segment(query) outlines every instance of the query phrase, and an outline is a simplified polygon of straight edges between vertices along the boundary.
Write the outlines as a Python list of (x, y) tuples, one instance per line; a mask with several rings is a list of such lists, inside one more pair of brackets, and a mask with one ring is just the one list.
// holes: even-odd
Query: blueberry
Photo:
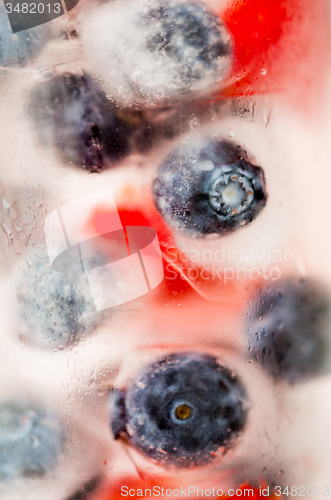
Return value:
[(245, 390), (238, 378), (227, 369), (219, 365), (214, 357), (205, 354), (189, 353), (169, 354), (163, 359), (148, 366), (130, 383), (126, 391), (115, 391), (110, 395), (111, 425), (115, 439), (123, 435), (142, 453), (160, 463), (184, 467), (203, 465), (214, 459), (216, 451), (222, 447), (224, 451), (231, 447), (234, 439), (245, 426), (247, 414), (247, 403)]
[(0, 406), (0, 479), (6, 480), (10, 479), (14, 479), (21, 476), (43, 476), (57, 465), (57, 457), (63, 450), (64, 434), (56, 417), (45, 410), (31, 405), (23, 407), (17, 407), (10, 404)]
[(96, 310), (85, 274), (68, 274), (55, 271), (48, 264), (37, 263), (33, 268), (27, 269), (25, 277), (18, 286), (18, 295), (22, 325), (22, 336), (28, 343), (43, 348), (49, 347), (54, 348), (63, 347), (73, 344), (83, 335), (93, 330), (97, 326)]
[(42, 26), (28, 30), (25, 30), (14, 35), (12, 31), (4, 5), (0, 5), (0, 66), (2, 67), (23, 66), (42, 49), (47, 40), (47, 28)]
[(167, 222), (172, 226), (192, 236), (203, 236), (211, 234), (225, 235), (249, 223), (256, 218), (266, 204), (267, 198), (263, 170), (247, 161), (243, 152), (230, 142), (217, 140), (204, 140), (199, 143), (185, 144), (176, 149), (164, 160), (159, 169), (153, 187), (153, 195), (156, 206)]
[[(179, 95), (192, 92), (195, 87), (204, 90), (207, 73), (213, 84), (223, 77), (225, 72), (229, 65), (229, 60), (232, 54), (232, 50), (230, 38), (220, 20), (215, 14), (207, 9), (202, 3), (188, 2), (179, 3), (171, 2), (159, 2), (151, 5), (149, 11), (142, 16), (142, 26), (147, 26), (146, 48), (154, 54), (156, 59), (162, 58), (166, 64), (167, 59), (176, 69), (176, 79), (175, 86)], [(201, 82), (205, 83), (200, 87)]]
[(325, 372), (328, 368), (330, 353), (330, 299), (327, 293), (317, 284), (311, 280), (291, 277), (277, 281), (260, 289), (259, 296), (248, 315), (248, 331), (250, 347), (250, 357), (254, 358), (275, 380), (284, 380), (294, 383)]
[(50, 81), (40, 83), (35, 87), (31, 94), (29, 110), (43, 143), (54, 142), (63, 161), (85, 169), (91, 172), (99, 172), (111, 165), (114, 161), (118, 161), (130, 153), (132, 146), (134, 133), (144, 121), (142, 113), (134, 110), (121, 110), (108, 100), (104, 94), (89, 77), (67, 73), (54, 77)]
[(83, 24), (85, 51), (94, 66), (96, 73), (103, 82), (109, 96), (126, 105), (147, 103), (152, 105), (156, 103), (167, 104), (186, 99), (191, 99), (203, 94), (216, 90), (229, 71), (232, 61), (233, 50), (230, 35), (218, 16), (200, 2), (176, 2), (172, 0), (128, 0), (130, 1), (105, 6)]

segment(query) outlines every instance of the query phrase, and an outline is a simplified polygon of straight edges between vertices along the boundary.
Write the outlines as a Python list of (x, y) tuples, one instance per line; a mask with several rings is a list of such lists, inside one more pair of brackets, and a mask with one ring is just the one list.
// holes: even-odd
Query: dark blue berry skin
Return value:
[(50, 136), (52, 141), (56, 145), (63, 161), (85, 169), (91, 172), (99, 172), (108, 167), (112, 162), (120, 160), (131, 152), (134, 132), (139, 128), (143, 121), (141, 113), (132, 111), (126, 113), (115, 106), (112, 102), (108, 101), (104, 94), (88, 76), (84, 76), (67, 73), (56, 77), (50, 81), (38, 85), (31, 94), (29, 114), (32, 116), (43, 142), (48, 142)]
[(0, 5), (0, 67), (22, 67), (42, 49), (46, 43), (47, 39), (47, 28), (42, 26), (29, 30), (25, 30), (14, 35), (11, 29), (8, 16), (3, 5)]
[(225, 450), (232, 446), (234, 440), (245, 425), (247, 414), (247, 401), (244, 387), (236, 376), (227, 369), (219, 365), (214, 357), (205, 354), (189, 353), (178, 353), (169, 355), (164, 359), (148, 366), (131, 382), (126, 391), (115, 391), (110, 395), (111, 425), (115, 440), (123, 434), (133, 446), (148, 457), (164, 465), (170, 465), (187, 468), (206, 464), (215, 458), (215, 454), (220, 447)]
[(295, 383), (329, 371), (330, 347), (330, 298), (322, 288), (312, 281), (298, 278), (287, 278), (270, 284), (259, 290), (259, 296), (248, 315), (248, 328), (250, 357), (254, 359), (276, 380), (285, 380), (290, 383)]
[(21, 476), (42, 476), (53, 469), (56, 465), (58, 456), (63, 450), (64, 434), (57, 419), (52, 415), (48, 414), (45, 410), (31, 406), (17, 408), (11, 405), (6, 406), (0, 406), (0, 479), (5, 480), (9, 480), (17, 478)]
[(166, 221), (175, 228), (191, 236), (204, 236), (212, 234), (225, 235), (253, 221), (258, 215), (266, 204), (267, 197), (263, 170), (247, 161), (242, 150), (228, 141), (212, 140), (206, 140), (199, 143), (189, 144), (181, 146), (170, 154), (163, 162), (159, 168), (153, 187), (153, 195), (156, 206)]

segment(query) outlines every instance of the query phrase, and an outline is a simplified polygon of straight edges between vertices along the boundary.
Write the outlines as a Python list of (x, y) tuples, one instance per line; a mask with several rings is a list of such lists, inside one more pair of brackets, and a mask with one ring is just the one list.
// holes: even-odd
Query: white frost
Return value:
[[(114, 99), (122, 105), (146, 103), (150, 105), (194, 97), (216, 89), (227, 74), (231, 63), (231, 48), (229, 54), (219, 56), (209, 65), (197, 57), (197, 49), (186, 41), (176, 22), (175, 30), (172, 34), (171, 42), (175, 47), (179, 47), (180, 57), (174, 57), (166, 50), (149, 50), (147, 44), (156, 36), (164, 37), (165, 33), (164, 23), (155, 17), (151, 20), (151, 11), (160, 7), (171, 8), (175, 5), (171, 0), (162, 1), (158, 0), (124, 0), (112, 2), (101, 6), (93, 11), (89, 10), (81, 19), (81, 32), (83, 49), (95, 76), (100, 80), (109, 98)], [(231, 44), (230, 36), (220, 20), (217, 28), (209, 29), (208, 50), (220, 40), (230, 48)], [(195, 9), (201, 9), (203, 20), (201, 25), (207, 26), (211, 18), (215, 24), (217, 18), (200, 3), (185, 3)], [(184, 68), (188, 69), (192, 77), (184, 81), (182, 75)]]

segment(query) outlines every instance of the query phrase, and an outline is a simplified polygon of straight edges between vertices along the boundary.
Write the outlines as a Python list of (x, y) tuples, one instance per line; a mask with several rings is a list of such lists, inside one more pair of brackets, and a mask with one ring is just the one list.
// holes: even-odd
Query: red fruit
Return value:
[[(123, 227), (130, 226), (141, 226), (152, 227), (157, 233), (163, 258), (164, 278), (162, 282), (153, 293), (153, 299), (156, 304), (168, 303), (174, 300), (192, 299), (203, 298), (214, 301), (221, 298), (236, 302), (241, 298), (247, 281), (234, 279), (223, 282), (221, 272), (217, 274), (211, 272), (207, 277), (203, 272), (203, 267), (199, 267), (198, 263), (191, 262), (177, 247), (174, 239), (170, 230), (157, 210), (151, 198), (150, 192), (136, 193), (132, 191), (128, 197), (123, 191), (121, 202), (117, 202), (117, 208)], [(86, 230), (86, 238), (90, 238), (104, 233), (104, 227), (110, 227), (106, 220), (114, 214), (106, 208), (98, 207), (92, 214)], [(111, 233), (101, 236), (106, 239), (112, 239)]]
[[(144, 205), (133, 203), (127, 200), (122, 205), (118, 204), (118, 211), (123, 227), (130, 226), (141, 226), (152, 227), (157, 233), (163, 258), (164, 270), (165, 277), (159, 288), (160, 298), (168, 300), (171, 298), (183, 293), (191, 295), (193, 291), (187, 280), (183, 279), (178, 270), (183, 264), (180, 260), (179, 254), (170, 231), (155, 208), (153, 203), (148, 201), (149, 196), (146, 192), (146, 196), (141, 195), (140, 199), (144, 199)], [(108, 227), (106, 221), (113, 215), (109, 211), (98, 207), (91, 217), (89, 226), (86, 230), (89, 237), (102, 234), (104, 226)], [(168, 262), (165, 257), (168, 253), (166, 248), (171, 247), (172, 255), (179, 255), (173, 264)], [(107, 239), (107, 234), (103, 236)]]
[(235, 49), (235, 58), (231, 78), (235, 81), (222, 91), (221, 97), (252, 95), (259, 93), (266, 93), (283, 92), (302, 107), (308, 104), (307, 98), (317, 97), (325, 88), (330, 43), (329, 34), (329, 6), (327, 0), (231, 0), (225, 11), (220, 14), (232, 35)]

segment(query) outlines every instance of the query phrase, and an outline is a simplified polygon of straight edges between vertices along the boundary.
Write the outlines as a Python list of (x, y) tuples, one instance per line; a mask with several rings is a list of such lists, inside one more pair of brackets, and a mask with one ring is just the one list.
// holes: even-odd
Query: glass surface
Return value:
[(0, 3), (0, 272), (1, 276), (0, 427), (0, 498), (14, 500), (113, 500), (124, 498), (152, 498), (293, 497), (326, 498), (331, 495), (330, 398), (331, 337), (330, 138), (331, 133), (330, 16), (328, 0), (184, 0), (83, 0), (60, 3)]

